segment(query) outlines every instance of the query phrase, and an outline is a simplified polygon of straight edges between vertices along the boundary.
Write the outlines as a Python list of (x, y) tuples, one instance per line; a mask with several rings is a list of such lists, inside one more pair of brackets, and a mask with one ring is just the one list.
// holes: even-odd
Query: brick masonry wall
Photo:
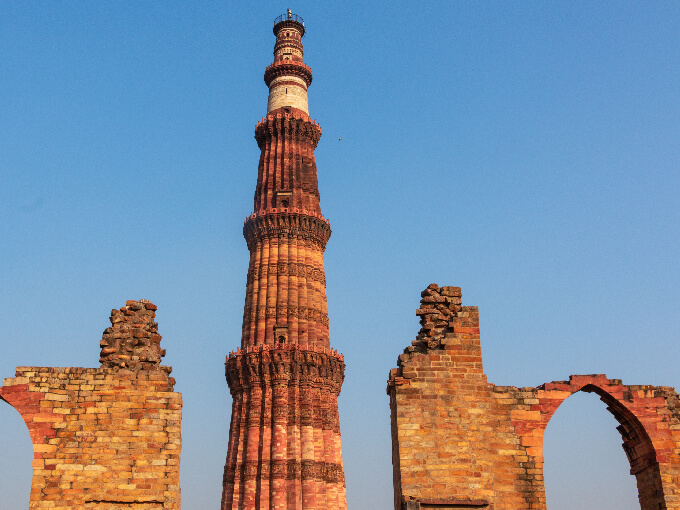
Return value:
[[(173, 391), (174, 379), (169, 376), (170, 367), (149, 364), (142, 370), (139, 357), (134, 353), (127, 361), (139, 362), (136, 371), (122, 368), (81, 368), (17, 367), (15, 378), (6, 378), (0, 390), (0, 397), (18, 411), (27, 425), (34, 449), (33, 472), (29, 509), (55, 509), (78, 508), (105, 510), (118, 510), (132, 508), (136, 510), (180, 509), (179, 467), (181, 443), (180, 435), (182, 395)], [(136, 328), (136, 348), (147, 354), (149, 347), (141, 328)], [(149, 317), (147, 301), (136, 311)], [(121, 328), (109, 328), (104, 334), (113, 337)], [(125, 345), (128, 334), (124, 332), (116, 337)], [(128, 317), (135, 317), (135, 310), (128, 309)], [(129, 302), (122, 310), (132, 303), (137, 307), (140, 302)], [(129, 348), (126, 353), (139, 352)]]
[(420, 508), (545, 509), (542, 445), (545, 428), (561, 402), (576, 391), (595, 392), (618, 421), (624, 448), (637, 481), (642, 510), (680, 509), (680, 418), (678, 394), (672, 388), (622, 384), (620, 380), (610, 379), (603, 375), (574, 375), (569, 380), (547, 383), (535, 388), (501, 387), (488, 383), (483, 372), (477, 308), (462, 306), (460, 288), (439, 286), (432, 284), (425, 290), (417, 313), (421, 318), (421, 330), (416, 340), (399, 356), (398, 367), (390, 372), (388, 391), (391, 406), (395, 509)]
[(33, 476), (29, 508), (94, 508), (104, 510), (133, 507), (137, 509), (180, 509), (179, 478), (181, 395), (175, 392), (166, 374), (156, 371), (141, 371), (136, 374), (108, 369), (18, 367), (15, 378), (5, 379), (0, 396), (21, 414), (29, 430), (34, 449)]

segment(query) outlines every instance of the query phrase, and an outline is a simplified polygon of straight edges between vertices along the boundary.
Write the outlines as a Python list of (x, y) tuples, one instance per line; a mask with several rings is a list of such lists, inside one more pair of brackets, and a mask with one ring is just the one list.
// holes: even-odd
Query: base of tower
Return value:
[(344, 357), (334, 350), (321, 347), (302, 348), (294, 344), (279, 344), (274, 346), (265, 345), (240, 349), (227, 357), (225, 365), (227, 381), (233, 398), (229, 445), (225, 468), (222, 510), (265, 508), (333, 510), (346, 508), (346, 501), (337, 400), (344, 377)]

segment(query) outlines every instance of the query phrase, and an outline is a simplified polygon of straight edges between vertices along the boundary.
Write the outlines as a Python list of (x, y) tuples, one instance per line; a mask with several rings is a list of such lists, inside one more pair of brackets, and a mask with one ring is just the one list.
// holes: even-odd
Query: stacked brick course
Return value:
[(576, 391), (595, 392), (617, 420), (632, 474), (636, 476), (642, 510), (680, 509), (680, 416), (677, 393), (670, 387), (627, 385), (603, 375), (574, 375), (567, 381), (550, 382), (534, 388), (501, 387), (488, 383), (483, 372), (477, 307), (462, 306), (460, 288), (439, 286), (432, 284), (424, 291), (418, 314), (421, 318), (421, 329), (416, 340), (399, 356), (398, 368), (391, 370), (388, 382), (391, 409), (395, 500), (395, 510), (429, 508), (545, 509), (542, 445), (545, 428), (561, 402)]
[(311, 70), (302, 61), (304, 24), (290, 13), (275, 22), (275, 62), (265, 71), (265, 81), (270, 89), (267, 117), (256, 126), (255, 137), (261, 150), (253, 213), (246, 219), (243, 231), (250, 253), (240, 350), (230, 353), (226, 360), (226, 375), (233, 401), (228, 450), (223, 481), (222, 510), (267, 508), (279, 510), (324, 509), (341, 510), (346, 508), (346, 501), (337, 400), (344, 377), (344, 358), (330, 347), (323, 254), (331, 233), (329, 222), (321, 215), (314, 151), (321, 135), (320, 126), (308, 117), (306, 89), (311, 82)]
[[(161, 367), (152, 352), (159, 354), (158, 341), (145, 346), (145, 340), (133, 340), (137, 347), (127, 352), (134, 369), (110, 359), (99, 369), (83, 368), (17, 367), (15, 378), (6, 378), (0, 390), (0, 398), (14, 407), (21, 415), (28, 427), (34, 450), (33, 473), (29, 509), (56, 509), (79, 508), (103, 510), (116, 510), (132, 508), (136, 510), (180, 509), (179, 467), (181, 440), (180, 432), (182, 399), (173, 389), (175, 380), (169, 376), (170, 367)], [(147, 301), (128, 301), (125, 308), (133, 312), (126, 317), (137, 317), (128, 324), (140, 325), (139, 317), (146, 317), (147, 331), (156, 329), (153, 312), (156, 307)], [(117, 339), (124, 346), (128, 340), (147, 338), (135, 329)], [(105, 330), (104, 337), (111, 340), (120, 329), (115, 327)], [(119, 315), (115, 309), (112, 313), (112, 324)], [(104, 367), (111, 362), (114, 368)]]

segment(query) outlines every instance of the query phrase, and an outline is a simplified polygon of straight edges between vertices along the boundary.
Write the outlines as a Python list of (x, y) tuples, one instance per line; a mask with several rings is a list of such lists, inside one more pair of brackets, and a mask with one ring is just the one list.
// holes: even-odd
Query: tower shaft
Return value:
[(244, 234), (250, 254), (242, 332), (241, 347), (226, 358), (226, 375), (233, 401), (229, 441), (223, 484), (222, 510), (251, 509), (299, 510), (346, 509), (346, 503), (337, 400), (344, 377), (344, 358), (330, 347), (323, 253), (331, 233), (329, 222), (321, 215), (314, 151), (321, 135), (321, 128), (308, 115), (307, 88), (312, 82), (311, 69), (303, 63), (302, 38), (305, 32), (303, 20), (289, 12), (275, 21), (274, 63), (267, 67), (264, 78), (269, 90), (267, 117), (256, 125), (255, 137), (261, 150), (253, 213), (245, 221)]

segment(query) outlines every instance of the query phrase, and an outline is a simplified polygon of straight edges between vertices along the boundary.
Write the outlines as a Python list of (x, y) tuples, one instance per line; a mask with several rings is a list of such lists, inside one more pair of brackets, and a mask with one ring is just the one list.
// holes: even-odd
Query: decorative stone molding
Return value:
[(272, 214), (260, 215), (251, 215), (246, 221), (243, 228), (243, 233), (250, 250), (254, 249), (257, 242), (267, 238), (277, 238), (282, 236), (292, 238), (297, 238), (312, 242), (316, 246), (323, 251), (331, 235), (331, 229), (328, 221), (314, 216), (303, 214), (284, 212), (277, 212)]
[(341, 386), (344, 380), (344, 356), (331, 349), (327, 352), (322, 348), (317, 349), (301, 350), (295, 345), (288, 344), (272, 347), (266, 345), (257, 347), (250, 347), (230, 353), (226, 360), (225, 372), (232, 395), (246, 388), (257, 387), (277, 381), (284, 382), (288, 385), (292, 384), (326, 389), (337, 396), (340, 392)]
[(321, 136), (321, 129), (316, 120), (310, 120), (308, 115), (303, 113), (289, 112), (283, 108), (268, 114), (266, 118), (261, 120), (257, 125), (255, 129), (255, 138), (260, 149), (263, 149), (265, 140), (284, 136), (303, 141), (307, 141), (311, 144), (312, 148), (316, 148)]
[(275, 78), (285, 76), (295, 76), (304, 80), (307, 86), (310, 86), (312, 82), (312, 72), (308, 65), (298, 61), (288, 60), (282, 60), (271, 64), (267, 67), (264, 76), (264, 80), (268, 87)]
[(285, 306), (275, 307), (260, 307), (255, 311), (248, 304), (244, 311), (244, 319), (253, 321), (259, 318), (278, 318), (293, 317), (319, 323), (327, 327), (329, 326), (329, 321), (328, 314), (318, 310), (306, 307), (295, 306), (283, 307)]
[(323, 481), (333, 483), (342, 483), (344, 479), (344, 470), (342, 465), (320, 461), (306, 460), (301, 461), (300, 460), (272, 460), (268, 462), (248, 461), (241, 466), (227, 471), (224, 480), (233, 483), (236, 479), (237, 471), (243, 471), (244, 480), (253, 480), (259, 477), (272, 480), (306, 480)]
[(326, 285), (325, 273), (317, 268), (307, 264), (283, 262), (279, 262), (275, 264), (266, 264), (251, 269), (247, 276), (247, 283), (251, 283), (261, 278), (272, 275), (277, 276), (289, 276), (300, 277), (319, 282), (324, 286)]

